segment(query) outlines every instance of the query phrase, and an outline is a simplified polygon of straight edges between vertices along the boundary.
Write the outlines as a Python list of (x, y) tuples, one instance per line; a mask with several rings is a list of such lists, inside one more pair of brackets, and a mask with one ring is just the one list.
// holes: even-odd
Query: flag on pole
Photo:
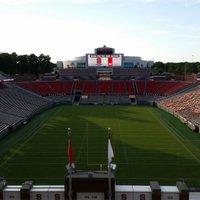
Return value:
[(73, 155), (72, 147), (71, 143), (71, 139), (69, 137), (68, 142), (68, 154), (69, 162), (68, 166), (71, 170), (71, 168), (74, 169), (75, 169), (75, 167)]
[(111, 128), (108, 128), (108, 136), (109, 134), (108, 141), (108, 174), (109, 188), (109, 195), (108, 193), (109, 197), (109, 200), (113, 199), (112, 198), (111, 182), (111, 163), (114, 156), (113, 150), (112, 148), (110, 134)]
[(111, 143), (110, 138), (110, 137), (109, 135), (108, 142), (108, 163), (109, 165), (112, 161), (112, 157), (113, 159), (114, 155)]
[(66, 166), (68, 170), (69, 176), (69, 192), (68, 190), (69, 194), (68, 192), (69, 198), (69, 200), (72, 200), (72, 172), (75, 168), (74, 160), (73, 158), (73, 154), (71, 142), (71, 135), (70, 137), (71, 132), (71, 128), (68, 128), (68, 158), (69, 162), (67, 166)]

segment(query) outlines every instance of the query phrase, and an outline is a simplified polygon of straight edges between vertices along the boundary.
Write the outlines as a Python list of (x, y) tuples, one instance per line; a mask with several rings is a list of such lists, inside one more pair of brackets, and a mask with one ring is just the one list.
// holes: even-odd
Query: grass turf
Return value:
[(66, 171), (65, 165), (68, 163), (67, 150), (67, 129), (69, 126), (72, 130), (71, 137), (75, 163), (77, 170), (97, 170), (101, 169), (106, 170), (107, 162), (107, 129), (109, 126), (112, 130), (112, 143), (115, 156), (114, 161), (117, 165), (116, 174), (115, 172), (117, 184), (148, 184), (149, 181), (156, 180), (165, 185), (174, 185), (179, 178), (184, 178), (187, 184), (193, 186), (200, 186), (200, 135), (194, 133), (175, 118), (169, 114), (155, 107), (139, 106), (60, 106), (45, 112), (34, 118), (26, 125), (14, 132), (10, 134), (0, 142), (0, 176), (4, 176), (10, 184), (20, 184), (27, 180), (33, 180), (35, 184), (63, 184)]

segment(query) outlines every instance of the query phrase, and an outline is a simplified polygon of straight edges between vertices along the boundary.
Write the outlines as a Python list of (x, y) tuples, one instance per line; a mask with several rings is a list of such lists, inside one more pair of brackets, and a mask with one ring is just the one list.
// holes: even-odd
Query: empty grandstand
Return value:
[[(6, 83), (1, 82), (1, 110), (3, 118), (5, 119), (14, 113), (18, 113), (13, 116), (13, 123), (8, 124), (13, 127), (17, 126), (28, 119), (33, 115), (37, 113), (47, 106), (54, 104), (81, 104), (85, 105), (90, 104), (100, 104), (115, 105), (119, 104), (124, 105), (147, 104), (153, 104), (157, 100), (170, 97), (179, 92), (192, 88), (195, 83), (188, 81), (160, 80), (153, 80), (151, 74), (151, 70), (150, 66), (154, 63), (151, 61), (144, 61), (139, 57), (134, 57), (126, 56), (122, 53), (116, 53), (114, 48), (104, 46), (95, 49), (94, 53), (88, 53), (83, 57), (72, 62), (62, 62), (64, 63), (59, 62), (59, 79), (56, 79), (56, 76), (50, 73), (42, 75), (40, 80), (36, 80), (35, 75), (19, 75), (13, 76), (15, 81), (14, 83)], [(7, 130), (7, 126), (3, 123), (2, 128)]]
[(164, 99), (166, 100), (157, 101), (157, 105), (161, 108), (173, 114), (177, 117), (180, 118), (181, 121), (187, 125), (193, 130), (199, 132), (200, 132), (200, 117), (199, 119), (200, 113), (200, 85), (197, 85), (190, 90), (186, 92), (176, 95), (170, 98)]
[[(159, 98), (166, 97), (183, 90), (187, 88), (193, 84), (191, 82), (169, 81), (160, 81), (138, 80), (80, 80), (74, 79), (76, 80), (54, 81), (46, 81), (24, 82), (18, 82), (18, 85), (24, 88), (42, 96), (51, 98), (59, 100), (60, 97), (61, 101), (65, 96), (69, 99), (68, 103), (72, 104), (75, 102), (82, 103), (82, 98), (86, 104), (89, 99), (88, 104), (91, 104), (90, 98), (94, 99), (92, 102), (97, 103), (101, 104), (102, 100), (98, 101), (106, 96), (116, 96), (119, 100), (119, 96), (124, 96), (128, 101), (125, 100), (125, 102), (130, 104), (137, 101), (141, 104), (143, 102), (146, 104), (150, 103), (152, 98)], [(114, 102), (109, 100), (105, 102), (112, 104)], [(146, 101), (139, 101), (145, 96)], [(123, 102), (124, 101), (120, 101), (119, 104)], [(95, 97), (97, 97), (95, 102)], [(78, 101), (81, 99), (81, 102)]]
[(14, 130), (30, 120), (33, 116), (51, 107), (54, 103), (51, 101), (43, 98), (35, 94), (33, 94), (23, 89), (12, 83), (0, 83), (0, 138), (6, 135), (10, 130)]
[[(87, 109), (90, 114), (95, 111), (89, 110), (89, 106), (84, 105), (106, 105), (102, 107), (102, 111), (106, 107), (119, 107), (107, 105), (129, 105), (126, 110), (119, 109), (118, 111), (113, 111), (115, 116), (109, 116), (110, 112), (106, 111), (107, 115), (104, 120), (100, 115), (96, 117), (97, 121), (93, 122), (91, 118), (80, 132), (86, 134), (82, 140), (80, 153), (87, 148), (87, 156), (82, 156), (83, 160), (87, 158), (87, 165), (91, 167), (96, 167), (96, 163), (88, 163), (88, 159), (89, 129), (95, 137), (92, 145), (97, 145), (101, 140), (96, 129), (98, 123), (101, 123), (106, 121), (114, 125), (117, 140), (115, 145), (122, 146), (118, 154), (123, 150), (123, 162), (119, 165), (126, 166), (127, 173), (133, 174), (137, 177), (126, 177), (129, 181), (144, 182), (144, 178), (137, 176), (137, 172), (132, 172), (133, 168), (140, 172), (140, 168), (135, 168), (143, 162), (141, 169), (148, 169), (142, 173), (147, 173), (148, 179), (157, 179), (151, 173), (151, 167), (158, 169), (160, 165), (163, 168), (158, 173), (166, 175), (159, 177), (162, 181), (171, 181), (177, 178), (176, 174), (181, 174), (189, 169), (190, 165), (196, 169), (199, 168), (199, 143), (196, 135), (194, 136), (196, 146), (184, 143), (171, 134), (172, 127), (166, 121), (166, 126), (162, 133), (161, 140), (158, 142), (157, 138), (159, 133), (155, 132), (159, 123), (159, 128), (163, 127), (164, 121), (160, 120), (156, 113), (163, 110), (158, 109), (154, 111), (144, 107), (156, 121), (154, 121), (144, 115), (139, 117), (140, 106), (137, 110), (131, 110), (135, 105), (155, 105), (160, 108), (174, 115), (195, 132), (200, 132), (200, 86), (199, 82), (168, 79), (167, 80), (153, 79), (151, 75), (151, 71), (152, 61), (144, 61), (139, 57), (127, 57), (122, 53), (115, 54), (115, 49), (104, 46), (96, 49), (94, 53), (88, 53), (84, 56), (71, 61), (67, 61), (59, 62), (59, 78), (51, 74), (45, 74), (40, 76), (40, 80), (33, 75), (15, 75), (12, 79), (0, 77), (0, 139), (4, 138), (9, 133), (26, 124), (36, 115), (53, 107), (60, 104), (69, 105), (83, 105), (85, 106), (67, 107), (71, 112), (65, 112), (55, 118), (50, 122), (45, 122), (47, 130), (52, 134), (53, 140), (46, 140), (46, 133), (41, 133), (40, 138), (33, 142), (32, 149), (35, 144), (43, 147), (43, 142), (50, 146), (42, 152), (38, 151), (31, 152), (34, 154), (33, 159), (38, 159), (40, 162), (40, 155), (46, 155), (41, 159), (47, 160), (47, 164), (58, 166), (62, 151), (58, 151), (59, 155), (54, 156), (58, 161), (56, 162), (48, 160), (48, 148), (52, 150), (52, 154), (57, 153), (58, 148), (65, 146), (65, 137), (58, 136), (56, 131), (51, 133), (54, 126), (61, 126), (62, 129), (66, 129), (66, 124), (69, 122), (75, 126), (80, 123), (85, 123), (83, 119), (93, 117), (87, 113), (82, 114), (81, 116), (75, 115), (76, 120), (70, 121), (72, 116), (79, 107)], [(160, 186), (158, 182), (152, 182), (148, 185), (117, 185), (113, 184), (113, 193), (112, 200), (116, 199), (161, 200), (184, 200), (195, 199), (195, 194), (198, 200), (200, 195), (199, 190), (195, 189), (189, 188), (181, 181), (175, 186)], [(29, 190), (29, 199), (68, 199), (66, 192), (69, 186), (51, 186), (47, 185), (43, 186), (33, 186), (31, 182)], [(0, 179), (0, 199), (10, 199), (14, 198), (23, 199), (23, 189), (27, 183), (20, 186), (11, 186), (4, 184)], [(79, 198), (90, 199), (101, 199), (101, 194), (96, 190), (92, 197), (87, 188), (82, 186), (88, 193), (82, 189)], [(99, 178), (99, 174), (95, 171), (81, 172), (73, 175), (76, 179), (78, 175), (91, 179)], [(135, 131), (135, 140), (140, 139), (138, 143), (133, 144), (128, 142), (132, 139), (132, 134), (134, 127), (131, 126), (134, 120), (139, 123)], [(199, 179), (192, 172), (186, 178), (194, 184), (199, 183)], [(163, 169), (174, 169), (175, 177), (168, 177)], [(9, 162), (10, 157), (6, 156), (2, 158), (3, 162), (0, 166), (3, 167), (5, 163)], [(21, 165), (21, 157), (18, 157), (19, 161), (10, 164), (14, 166)], [(45, 181), (56, 178), (47, 174)], [(29, 161), (28, 166), (32, 162), (30, 157), (23, 155)], [(125, 128), (121, 129), (120, 125), (124, 120)], [(77, 144), (79, 144), (80, 136), (76, 135)], [(59, 113), (62, 108), (61, 109), (46, 115)], [(132, 161), (128, 160), (128, 156), (136, 159)], [(142, 149), (142, 144), (150, 149)], [(104, 197), (107, 198), (108, 194), (104, 191)], [(147, 130), (142, 128), (147, 124), (148, 126)], [(125, 153), (126, 145), (129, 145), (127, 152)], [(86, 162), (81, 160), (77, 165)], [(127, 144), (124, 144), (125, 138), (127, 139)], [(53, 169), (53, 173), (60, 173)], [(106, 175), (107, 182), (107, 174), (103, 173), (102, 177)], [(181, 165), (185, 167), (182, 172)], [(41, 178), (36, 175), (36, 180)], [(159, 146), (159, 143), (163, 143), (163, 146)], [(97, 156), (91, 155), (92, 159)], [(142, 137), (143, 133), (147, 139)], [(137, 131), (141, 131), (139, 136)], [(192, 147), (191, 152), (188, 147)], [(159, 152), (164, 149), (164, 153)], [(77, 157), (81, 158), (81, 153)], [(33, 128), (38, 129), (37, 125)], [(8, 178), (12, 180), (13, 176)], [(15, 151), (19, 154), (22, 152)], [(97, 109), (97, 113), (101, 112)], [(131, 152), (134, 148), (135, 152)], [(103, 167), (107, 166), (107, 162)], [(153, 151), (151, 147), (155, 148)]]

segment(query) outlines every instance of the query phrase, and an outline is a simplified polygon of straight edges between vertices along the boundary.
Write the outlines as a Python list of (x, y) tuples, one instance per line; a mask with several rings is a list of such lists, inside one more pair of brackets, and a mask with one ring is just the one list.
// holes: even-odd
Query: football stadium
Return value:
[(17, 199), (23, 200), (27, 199), (36, 200), (47, 199), (51, 200), (72, 199), (82, 200), (86, 199), (139, 200), (200, 200), (200, 83), (194, 74), (153, 75), (151, 69), (155, 62), (143, 60), (139, 57), (126, 56), (122, 53), (116, 53), (114, 48), (104, 46), (95, 49), (93, 53), (87, 53), (83, 56), (70, 60), (57, 62), (57, 73), (44, 73), (38, 79), (30, 74), (13, 76), (0, 72), (0, 200)]

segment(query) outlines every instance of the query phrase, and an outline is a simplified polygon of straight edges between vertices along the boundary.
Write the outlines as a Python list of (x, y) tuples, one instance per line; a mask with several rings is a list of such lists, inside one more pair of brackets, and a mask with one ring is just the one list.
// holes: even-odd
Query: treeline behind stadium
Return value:
[(166, 63), (159, 62), (155, 62), (153, 66), (152, 67), (152, 72), (158, 74), (160, 74), (166, 72), (172, 73), (185, 74), (196, 73), (200, 72), (200, 62), (184, 62), (174, 63), (170, 62)]
[(47, 73), (51, 72), (55, 64), (51, 62), (51, 59), (49, 55), (40, 54), (39, 56), (34, 55), (36, 54), (24, 55), (18, 55), (15, 53), (10, 54), (8, 53), (0, 53), (0, 71), (3, 71), (4, 73), (11, 74), (34, 74), (37, 76), (40, 74)]

